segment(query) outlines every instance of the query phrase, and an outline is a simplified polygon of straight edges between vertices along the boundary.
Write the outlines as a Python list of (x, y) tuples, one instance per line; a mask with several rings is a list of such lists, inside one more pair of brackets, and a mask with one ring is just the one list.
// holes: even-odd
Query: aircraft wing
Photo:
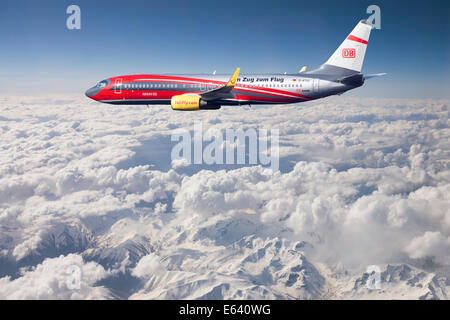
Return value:
[(201, 94), (200, 95), (203, 100), (208, 101), (218, 100), (219, 99), (234, 98), (232, 91), (236, 84), (237, 78), (239, 74), (241, 68), (237, 68), (229, 80), (227, 84), (223, 87), (208, 91)]

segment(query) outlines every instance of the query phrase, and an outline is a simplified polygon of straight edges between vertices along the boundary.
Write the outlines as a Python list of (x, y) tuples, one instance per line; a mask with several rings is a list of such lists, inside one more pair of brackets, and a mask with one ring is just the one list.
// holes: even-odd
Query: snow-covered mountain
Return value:
[(322, 298), (327, 299), (391, 299), (414, 300), (438, 300), (443, 299), (448, 300), (450, 291), (450, 282), (447, 277), (413, 267), (407, 264), (388, 265), (380, 266), (379, 281), (378, 285), (374, 285), (375, 277), (373, 272), (364, 272), (359, 275), (351, 275), (347, 273), (344, 275), (340, 272), (336, 274), (326, 272), (328, 281), (327, 286)]

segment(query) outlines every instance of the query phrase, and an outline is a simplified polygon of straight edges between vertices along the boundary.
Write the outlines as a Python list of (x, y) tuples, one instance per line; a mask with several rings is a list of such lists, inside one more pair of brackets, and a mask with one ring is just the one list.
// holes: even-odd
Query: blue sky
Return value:
[[(219, 73), (231, 73), (238, 65), (243, 73), (296, 72), (305, 64), (310, 69), (324, 63), (360, 19), (367, 18), (366, 9), (371, 3), (381, 7), (381, 29), (372, 32), (363, 68), (364, 73), (388, 72), (388, 76), (368, 81), (365, 86), (347, 94), (352, 96), (377, 97), (450, 98), (449, 81), (450, 57), (450, 1), (365, 1), (361, 0), (331, 1), (169, 1), (162, 2), (144, 1), (32, 1), (17, 0), (4, 2), (0, 5), (0, 27), (2, 38), (0, 49), (0, 94), (32, 93), (80, 93), (99, 80), (115, 75), (141, 73), (209, 73), (215, 70)], [(72, 3), (81, 7), (82, 30), (67, 30), (66, 25), (66, 9)]]

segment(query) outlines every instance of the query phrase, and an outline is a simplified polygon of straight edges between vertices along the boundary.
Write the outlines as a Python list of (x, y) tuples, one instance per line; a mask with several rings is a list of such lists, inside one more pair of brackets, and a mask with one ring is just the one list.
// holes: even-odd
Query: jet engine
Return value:
[(220, 109), (221, 105), (211, 104), (206, 101), (202, 100), (200, 96), (192, 95), (177, 95), (172, 97), (171, 102), (171, 106), (173, 110), (191, 111), (203, 109)]

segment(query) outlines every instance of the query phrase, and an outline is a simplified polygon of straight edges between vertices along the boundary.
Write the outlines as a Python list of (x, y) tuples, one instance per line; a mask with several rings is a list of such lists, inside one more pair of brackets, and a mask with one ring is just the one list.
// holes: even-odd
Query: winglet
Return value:
[(237, 76), (238, 77), (240, 70), (239, 66), (238, 69), (237, 67), (234, 73), (228, 82), (226, 86), (227, 87), (232, 87), (232, 89), (235, 85), (237, 80)]
[(306, 71), (307, 67), (305, 66), (303, 66), (299, 72), (300, 73), (302, 73)]

